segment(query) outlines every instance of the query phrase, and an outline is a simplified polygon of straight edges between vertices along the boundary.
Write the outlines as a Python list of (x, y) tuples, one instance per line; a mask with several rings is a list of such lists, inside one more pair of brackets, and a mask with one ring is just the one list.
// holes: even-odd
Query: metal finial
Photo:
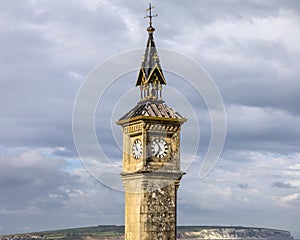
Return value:
[(155, 7), (150, 4), (152, 3), (149, 3), (149, 8), (146, 9), (146, 13), (147, 12), (149, 11), (149, 15), (148, 15), (143, 18), (149, 18), (149, 27), (152, 28), (152, 19), (153, 17), (157, 17), (158, 15), (159, 14), (152, 15), (152, 9)]

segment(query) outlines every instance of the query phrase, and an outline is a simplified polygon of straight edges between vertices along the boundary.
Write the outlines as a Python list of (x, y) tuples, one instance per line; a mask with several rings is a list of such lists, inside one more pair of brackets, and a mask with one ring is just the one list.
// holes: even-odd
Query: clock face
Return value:
[(160, 138), (155, 138), (151, 143), (151, 149), (152, 155), (158, 158), (163, 158), (167, 155), (168, 151), (168, 145), (166, 141), (164, 139)]
[(133, 157), (136, 159), (140, 158), (142, 154), (142, 143), (140, 139), (136, 139), (133, 143), (132, 149)]

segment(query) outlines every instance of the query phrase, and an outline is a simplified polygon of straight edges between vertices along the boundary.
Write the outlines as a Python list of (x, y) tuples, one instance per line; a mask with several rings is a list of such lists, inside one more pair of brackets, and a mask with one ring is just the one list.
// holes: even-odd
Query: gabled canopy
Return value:
[(136, 87), (144, 83), (153, 82), (151, 81), (157, 80), (162, 84), (166, 85), (166, 81), (163, 74), (158, 55), (153, 36), (154, 29), (151, 25), (147, 30), (149, 34), (148, 40), (145, 52), (141, 66), (136, 83)]
[(182, 123), (186, 121), (186, 119), (177, 112), (175, 111), (164, 103), (162, 102), (144, 102), (142, 103), (137, 105), (127, 113), (121, 117), (117, 123), (118, 124), (122, 124), (129, 121), (130, 120), (142, 117), (145, 119), (153, 119), (153, 116), (157, 121), (160, 118), (168, 119), (176, 121), (180, 123)]

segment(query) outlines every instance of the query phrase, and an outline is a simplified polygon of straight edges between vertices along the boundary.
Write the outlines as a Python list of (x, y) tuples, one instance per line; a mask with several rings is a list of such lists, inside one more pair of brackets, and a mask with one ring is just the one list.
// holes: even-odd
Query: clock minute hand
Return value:
[(158, 147), (160, 152), (162, 152), (162, 146), (161, 148), (160, 143), (158, 143)]

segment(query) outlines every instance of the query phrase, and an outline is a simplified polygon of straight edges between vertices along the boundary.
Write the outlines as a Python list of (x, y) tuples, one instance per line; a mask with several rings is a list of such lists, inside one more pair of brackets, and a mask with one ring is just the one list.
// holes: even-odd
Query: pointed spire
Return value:
[(152, 79), (154, 75), (155, 74), (158, 78), (159, 82), (162, 84), (166, 84), (166, 81), (163, 75), (163, 74), (157, 50), (155, 44), (153, 36), (154, 27), (149, 31), (150, 26), (148, 29), (149, 35), (145, 52), (142, 62), (139, 74), (137, 79), (136, 86), (138, 86), (142, 84), (143, 81), (145, 83), (155, 79)]
[(149, 35), (146, 47), (145, 53), (143, 56), (142, 62), (139, 73), (137, 78), (136, 85), (141, 87), (141, 100), (162, 100), (161, 95), (162, 85), (166, 85), (166, 81), (163, 74), (154, 40), (153, 35), (155, 29), (152, 25), (152, 18), (159, 15), (152, 15), (153, 6), (150, 4), (147, 10), (151, 13), (145, 17), (149, 19), (149, 25), (147, 29)]

